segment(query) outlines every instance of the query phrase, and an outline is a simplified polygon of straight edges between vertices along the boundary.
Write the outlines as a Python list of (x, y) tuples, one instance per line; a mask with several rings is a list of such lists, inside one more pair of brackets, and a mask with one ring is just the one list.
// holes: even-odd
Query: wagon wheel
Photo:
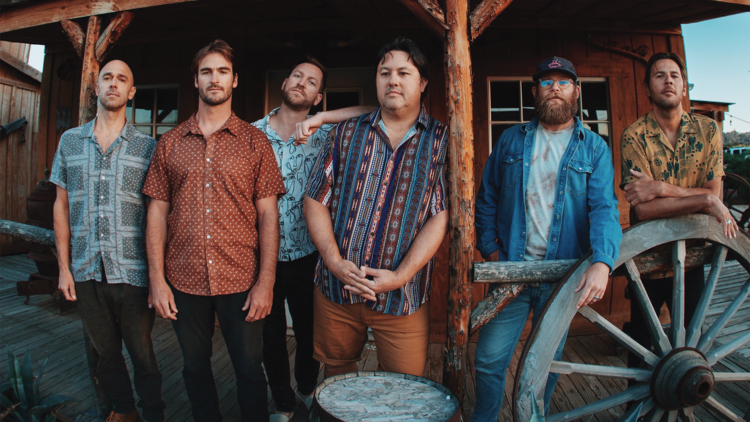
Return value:
[(742, 177), (734, 173), (726, 173), (726, 178), (724, 181), (724, 192), (723, 200), (724, 204), (730, 211), (741, 229), (747, 232), (750, 227), (750, 195), (750, 183)]
[[(540, 405), (549, 372), (631, 380), (637, 382), (620, 392), (571, 410), (549, 415), (546, 422), (585, 420), (590, 416), (632, 402), (636, 403), (619, 420), (624, 420), (638, 409), (644, 421), (659, 421), (663, 415), (671, 422), (679, 416), (692, 421), (692, 407), (702, 403), (733, 421), (744, 420), (710, 396), (714, 384), (750, 381), (750, 373), (727, 373), (713, 372), (712, 367), (719, 360), (750, 342), (750, 332), (717, 347), (712, 347), (716, 338), (750, 293), (750, 278), (742, 287), (738, 295), (709, 329), (700, 333), (709, 305), (728, 252), (746, 269), (750, 268), (750, 237), (740, 232), (736, 239), (727, 239), (723, 234), (721, 225), (708, 215), (696, 215), (652, 221), (634, 226), (624, 233), (620, 255), (614, 266), (629, 273), (632, 300), (638, 300), (643, 308), (654, 349), (652, 353), (589, 307), (576, 310), (575, 305), (579, 297), (574, 291), (582, 275), (591, 266), (591, 255), (582, 258), (561, 281), (548, 302), (526, 344), (519, 362), (513, 393), (513, 413), (516, 421), (529, 422), (531, 415), (531, 387)], [(627, 368), (553, 361), (555, 350), (577, 311), (612, 338), (646, 362), (648, 369)], [(653, 308), (647, 298), (634, 257), (656, 246), (671, 243), (674, 266), (674, 289), (671, 320), (674, 329), (665, 333)], [(692, 321), (684, 321), (684, 302), (685, 240), (704, 239), (715, 245), (710, 273)]]

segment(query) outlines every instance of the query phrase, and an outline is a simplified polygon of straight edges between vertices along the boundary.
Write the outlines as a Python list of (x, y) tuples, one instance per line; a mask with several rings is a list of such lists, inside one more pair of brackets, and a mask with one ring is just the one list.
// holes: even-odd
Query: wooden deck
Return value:
[[(29, 274), (35, 271), (34, 264), (23, 255), (0, 257), (0, 345), (7, 345), (18, 354), (30, 349), (35, 372), (44, 358), (49, 357), (42, 386), (43, 394), (67, 394), (78, 400), (66, 407), (62, 413), (79, 421), (95, 421), (93, 394), (83, 351), (82, 328), (75, 307), (59, 316), (51, 296), (33, 296), (28, 306), (23, 304), (25, 298), (16, 296), (15, 281), (27, 279)], [(182, 363), (180, 350), (169, 322), (157, 318), (153, 334), (157, 357), (164, 379), (163, 388), (167, 421), (192, 421), (181, 373)], [(561, 376), (551, 404), (552, 412), (570, 409), (623, 390), (625, 382), (606, 378), (576, 376)], [(617, 349), (609, 337), (602, 334), (570, 338), (566, 344), (564, 359), (571, 362), (625, 366), (627, 352)], [(226, 421), (239, 421), (233, 370), (218, 329), (214, 336), (213, 366), (223, 414)], [(724, 269), (712, 303), (707, 324), (712, 323), (724, 308), (735, 296), (740, 286), (749, 276), (737, 263), (729, 263)], [(718, 400), (740, 415), (744, 415), (750, 406), (750, 383), (717, 386)], [(717, 342), (724, 343), (750, 330), (750, 303), (745, 303), (724, 330)], [(721, 371), (750, 372), (750, 348), (745, 348), (720, 361)], [(442, 380), (442, 356), (443, 344), (431, 344), (424, 376), (437, 381)], [(473, 370), (473, 354), (475, 345), (471, 343), (467, 393), (464, 407), (470, 412), (475, 402)], [(377, 369), (377, 350), (372, 342), (364, 349), (360, 369), (371, 370)], [(497, 420), (511, 421), (510, 407), (511, 383), (506, 384), (505, 403)], [(613, 409), (594, 416), (591, 421), (615, 421), (624, 409)], [(694, 412), (699, 421), (717, 421), (722, 420), (709, 410), (700, 407)], [(0, 381), (7, 379), (6, 353), (0, 353)], [(518, 346), (507, 378), (512, 380), (523, 345)], [(287, 343), (290, 362), (294, 362), (297, 342), (290, 336)], [(308, 420), (302, 411), (298, 411), (294, 418), (296, 422)], [(269, 409), (274, 411), (274, 403), (269, 400)]]

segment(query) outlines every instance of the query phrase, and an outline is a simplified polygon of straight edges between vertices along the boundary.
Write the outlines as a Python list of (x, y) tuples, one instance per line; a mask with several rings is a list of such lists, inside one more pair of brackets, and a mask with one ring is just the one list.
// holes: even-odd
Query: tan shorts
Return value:
[(331, 365), (339, 366), (359, 361), (364, 347), (367, 341), (367, 328), (372, 328), (380, 368), (384, 371), (402, 373), (423, 376), (428, 350), (429, 322), (429, 302), (422, 305), (414, 314), (407, 316), (399, 316), (387, 315), (373, 310), (363, 303), (348, 305), (339, 305), (328, 299), (316, 287), (314, 295), (314, 356), (318, 361)]

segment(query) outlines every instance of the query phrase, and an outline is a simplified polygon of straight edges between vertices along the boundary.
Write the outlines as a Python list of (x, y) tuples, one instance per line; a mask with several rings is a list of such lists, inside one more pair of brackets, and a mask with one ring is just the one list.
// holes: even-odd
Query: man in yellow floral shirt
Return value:
[[(724, 175), (721, 137), (717, 124), (709, 118), (683, 111), (682, 102), (687, 90), (685, 64), (675, 53), (656, 53), (649, 60), (646, 71), (645, 90), (653, 108), (624, 131), (621, 139), (622, 179), (621, 187), (631, 206), (631, 222), (677, 216), (700, 212), (712, 215), (722, 224), (725, 235), (730, 238), (736, 237), (737, 224), (720, 199), (721, 183)], [(704, 280), (703, 267), (685, 272), (685, 320), (688, 325), (703, 289)], [(672, 301), (672, 276), (664, 278), (646, 280), (644, 284), (651, 303), (657, 314), (665, 301), (671, 311)], [(648, 330), (641, 329), (647, 325), (638, 302), (633, 296), (631, 300), (631, 336), (643, 346), (650, 349), (651, 341)], [(629, 354), (628, 367), (639, 367), (642, 363), (635, 355)]]

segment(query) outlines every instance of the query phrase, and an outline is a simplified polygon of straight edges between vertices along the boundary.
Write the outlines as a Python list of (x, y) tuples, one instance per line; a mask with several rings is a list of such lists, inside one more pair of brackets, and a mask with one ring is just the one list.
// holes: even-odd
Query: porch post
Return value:
[(474, 161), (472, 115), (472, 81), (469, 37), (468, 2), (464, 0), (446, 0), (445, 20), (448, 27), (445, 42), (445, 69), (447, 92), (449, 136), (448, 166), (450, 217), (449, 286), (446, 346), (444, 361), (443, 383), (463, 402), (470, 315), (473, 254), (475, 242), (474, 217)]

